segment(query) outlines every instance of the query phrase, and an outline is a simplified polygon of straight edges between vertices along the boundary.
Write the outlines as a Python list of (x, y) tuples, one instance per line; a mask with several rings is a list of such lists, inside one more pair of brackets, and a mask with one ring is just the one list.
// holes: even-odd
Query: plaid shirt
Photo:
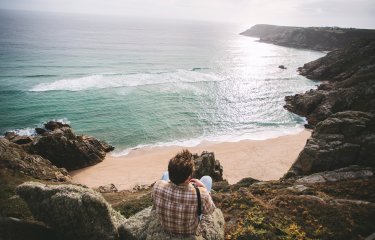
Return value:
[[(191, 184), (185, 186), (181, 186), (162, 180), (158, 180), (153, 187), (153, 207), (156, 211), (159, 221), (166, 232), (175, 235), (194, 235), (198, 226), (198, 217), (197, 213), (198, 207), (198, 202), (195, 187)], [(211, 214), (215, 210), (215, 206), (210, 195), (205, 188), (199, 187), (201, 195), (202, 209), (202, 214)]]

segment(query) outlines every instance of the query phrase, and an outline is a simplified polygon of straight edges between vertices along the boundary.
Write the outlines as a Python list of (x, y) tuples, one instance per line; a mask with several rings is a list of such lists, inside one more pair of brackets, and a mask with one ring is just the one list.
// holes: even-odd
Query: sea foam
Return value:
[(176, 83), (185, 83), (209, 81), (221, 81), (222, 79), (219, 75), (211, 73), (206, 73), (200, 72), (194, 69), (195, 70), (179, 70), (172, 72), (145, 73), (127, 74), (100, 74), (68, 79), (63, 79), (48, 83), (40, 83), (30, 89), (30, 91), (40, 92), (47, 91), (80, 91), (92, 89), (100, 89), (124, 87), (130, 87), (155, 84)]
[[(45, 122), (37, 124), (34, 128), (30, 127), (20, 129), (16, 129), (5, 131), (8, 132), (12, 132), (16, 134), (16, 135), (23, 136), (33, 136), (37, 135), (37, 134), (35, 130), (36, 126), (38, 128), (44, 128), (44, 124), (47, 122)], [(62, 118), (60, 119), (53, 119), (50, 121), (62, 122), (60, 123), (66, 124), (70, 124), (70, 121), (66, 118)]]

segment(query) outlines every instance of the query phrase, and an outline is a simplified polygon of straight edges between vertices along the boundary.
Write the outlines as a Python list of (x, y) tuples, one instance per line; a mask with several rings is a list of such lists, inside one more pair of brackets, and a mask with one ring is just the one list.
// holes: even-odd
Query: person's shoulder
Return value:
[(164, 187), (168, 185), (170, 183), (167, 181), (163, 180), (160, 180), (156, 181), (153, 187), (153, 189), (163, 188)]

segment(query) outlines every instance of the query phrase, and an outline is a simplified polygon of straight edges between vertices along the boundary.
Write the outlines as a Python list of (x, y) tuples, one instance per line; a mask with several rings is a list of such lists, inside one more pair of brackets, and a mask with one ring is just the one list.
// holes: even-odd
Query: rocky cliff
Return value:
[(296, 175), (308, 175), (314, 173), (333, 170), (353, 165), (358, 165), (362, 166), (375, 167), (375, 114), (355, 111), (346, 111), (337, 113), (318, 123), (307, 143), (295, 162), (292, 166), (287, 175), (289, 177)]
[(307, 27), (309, 28), (297, 27), (281, 26), (262, 24), (258, 24), (239, 34), (243, 35), (260, 38), (259, 41), (267, 43), (271, 43), (276, 45), (299, 48), (303, 48), (322, 51), (330, 51), (348, 46), (353, 40), (364, 39), (375, 39), (375, 30), (346, 28), (330, 27)]
[(306, 64), (299, 70), (301, 74), (311, 79), (325, 81), (316, 89), (308, 91), (302, 94), (297, 94), (293, 96), (288, 96), (285, 98), (286, 102), (285, 108), (290, 111), (306, 117), (310, 125), (315, 125), (320, 121), (322, 121), (333, 114), (342, 111), (353, 110), (367, 112), (375, 112), (375, 40), (365, 40), (352, 43), (349, 47), (328, 53), (326, 56)]
[(30, 154), (37, 154), (49, 160), (53, 164), (58, 167), (65, 168), (70, 171), (71, 170), (77, 169), (93, 165), (103, 160), (107, 152), (111, 151), (115, 148), (93, 137), (82, 135), (77, 135), (74, 133), (69, 125), (58, 122), (51, 121), (44, 124), (44, 128), (36, 128), (37, 136), (19, 136), (12, 132), (5, 133), (5, 138), (12, 142), (17, 144)]

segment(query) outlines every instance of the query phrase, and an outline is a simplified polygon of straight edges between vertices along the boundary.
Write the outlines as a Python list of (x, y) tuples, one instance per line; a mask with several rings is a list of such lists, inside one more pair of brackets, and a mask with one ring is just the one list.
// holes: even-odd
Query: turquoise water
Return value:
[[(283, 110), (284, 96), (302, 92), (315, 87), (316, 83), (298, 75), (295, 69), (307, 62), (323, 56), (321, 52), (288, 48), (259, 43), (253, 38), (237, 35), (249, 26), (217, 23), (93, 16), (0, 11), (0, 133), (16, 129), (24, 133), (33, 134), (31, 129), (50, 119), (61, 119), (70, 123), (76, 132), (95, 136), (116, 146), (116, 154), (125, 154), (128, 149), (145, 145), (166, 145), (170, 144), (193, 145), (203, 140), (234, 141), (242, 139), (262, 139), (300, 131), (304, 122), (302, 118)], [(282, 64), (288, 69), (283, 71), (277, 67)]]

